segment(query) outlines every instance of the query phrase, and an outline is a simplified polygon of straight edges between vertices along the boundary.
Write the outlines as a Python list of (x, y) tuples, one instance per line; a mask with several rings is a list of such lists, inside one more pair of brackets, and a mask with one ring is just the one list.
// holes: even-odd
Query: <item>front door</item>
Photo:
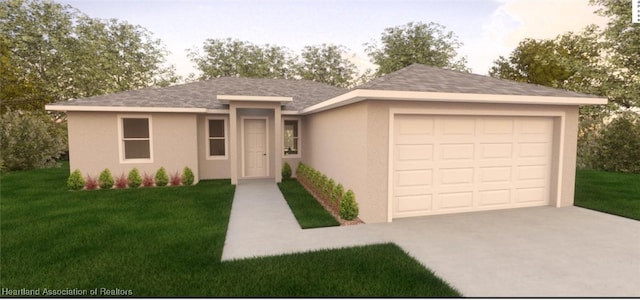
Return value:
[(266, 119), (244, 119), (244, 177), (263, 177), (267, 176), (267, 156), (266, 145), (267, 141), (266, 134)]

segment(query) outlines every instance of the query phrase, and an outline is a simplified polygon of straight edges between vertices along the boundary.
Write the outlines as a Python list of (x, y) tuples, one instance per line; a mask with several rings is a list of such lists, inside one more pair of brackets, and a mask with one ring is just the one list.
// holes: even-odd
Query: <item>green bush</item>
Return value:
[(134, 168), (129, 172), (128, 177), (128, 184), (130, 188), (139, 188), (142, 183), (142, 178), (137, 168)]
[(169, 181), (169, 177), (164, 167), (161, 167), (156, 173), (154, 179), (155, 177), (155, 182), (156, 186), (162, 187), (167, 185)]
[(329, 179), (328, 178), (325, 174), (322, 174), (317, 185), (317, 188), (322, 198), (328, 198), (328, 194), (325, 194), (325, 187), (328, 183)]
[(335, 205), (339, 203), (343, 197), (344, 193), (344, 188), (342, 184), (338, 184), (332, 191), (331, 200), (330, 200), (332, 205)]
[(4, 163), (4, 167), (8, 170), (18, 170), (35, 169), (55, 166), (57, 160), (68, 150), (67, 141), (66, 126), (53, 121), (51, 117), (44, 112), (40, 113), (23, 111), (15, 111), (9, 110), (0, 117), (0, 158)]
[(329, 179), (325, 186), (324, 187), (324, 194), (326, 199), (331, 202), (333, 192), (336, 186), (335, 182), (333, 179)]
[(194, 181), (195, 180), (193, 171), (188, 167), (185, 167), (183, 170), (182, 177), (181, 177), (183, 185), (187, 186), (192, 185), (193, 185)]
[(301, 177), (302, 179), (303, 175), (305, 165), (301, 162), (299, 162), (296, 169), (296, 177), (300, 179)]
[(340, 203), (339, 214), (342, 219), (348, 220), (352, 220), (358, 216), (359, 212), (358, 206), (355, 200), (355, 196), (352, 190), (348, 190)]
[(640, 116), (633, 113), (628, 113), (618, 117), (602, 128), (598, 141), (598, 151), (596, 151), (595, 159), (593, 163), (596, 169), (613, 172), (636, 173), (640, 173)]
[(281, 173), (282, 175), (282, 179), (290, 179), (292, 174), (292, 171), (290, 165), (286, 162), (284, 162)]
[(67, 187), (71, 190), (80, 190), (84, 187), (85, 183), (85, 181), (80, 171), (81, 170), (75, 169), (70, 175), (67, 181)]
[(109, 189), (113, 187), (114, 183), (114, 179), (109, 169), (107, 168), (101, 172), (98, 181), (99, 185), (101, 189)]

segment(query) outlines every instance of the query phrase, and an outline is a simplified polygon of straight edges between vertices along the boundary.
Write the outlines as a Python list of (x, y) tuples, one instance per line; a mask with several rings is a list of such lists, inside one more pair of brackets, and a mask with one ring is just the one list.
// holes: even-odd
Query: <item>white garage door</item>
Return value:
[(449, 116), (415, 115), (396, 115), (394, 123), (392, 214), (394, 218), (486, 210), (548, 205), (553, 129), (553, 119), (546, 117)]

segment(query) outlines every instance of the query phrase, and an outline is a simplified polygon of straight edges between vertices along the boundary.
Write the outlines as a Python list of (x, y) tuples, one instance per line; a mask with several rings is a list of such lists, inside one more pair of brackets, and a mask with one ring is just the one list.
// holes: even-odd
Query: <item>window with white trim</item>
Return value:
[(284, 156), (300, 156), (300, 130), (299, 126), (300, 122), (299, 120), (289, 119), (291, 120), (284, 120), (283, 141)]
[(121, 134), (122, 141), (122, 158), (125, 160), (147, 160), (151, 159), (151, 132), (150, 119), (147, 117), (121, 117), (122, 135)]
[(218, 158), (227, 158), (227, 140), (226, 119), (222, 118), (208, 118), (206, 126), (207, 130), (207, 149), (208, 157), (213, 159)]

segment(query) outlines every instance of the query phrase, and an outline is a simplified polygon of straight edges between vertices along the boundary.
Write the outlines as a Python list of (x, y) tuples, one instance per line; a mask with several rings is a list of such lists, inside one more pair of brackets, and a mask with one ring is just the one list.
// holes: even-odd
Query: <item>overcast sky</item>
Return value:
[(258, 44), (273, 44), (287, 47), (297, 53), (305, 46), (326, 43), (345, 45), (355, 56), (355, 61), (361, 68), (372, 67), (365, 53), (363, 44), (378, 39), (385, 28), (401, 25), (411, 22), (437, 22), (454, 32), (464, 45), (458, 52), (466, 58), (473, 73), (486, 74), (493, 61), (500, 55), (508, 55), (522, 38), (552, 38), (567, 31), (579, 31), (589, 24), (605, 25), (607, 21), (593, 13), (596, 8), (588, 4), (588, 0), (350, 0), (286, 0), (252, 1), (156, 0), (56, 0), (61, 3), (69, 4), (92, 17), (103, 18), (114, 18), (145, 27), (164, 42), (171, 54), (168, 58), (170, 64), (174, 64), (179, 74), (185, 76), (196, 70), (185, 53), (187, 48), (200, 47), (207, 38), (234, 38)]

